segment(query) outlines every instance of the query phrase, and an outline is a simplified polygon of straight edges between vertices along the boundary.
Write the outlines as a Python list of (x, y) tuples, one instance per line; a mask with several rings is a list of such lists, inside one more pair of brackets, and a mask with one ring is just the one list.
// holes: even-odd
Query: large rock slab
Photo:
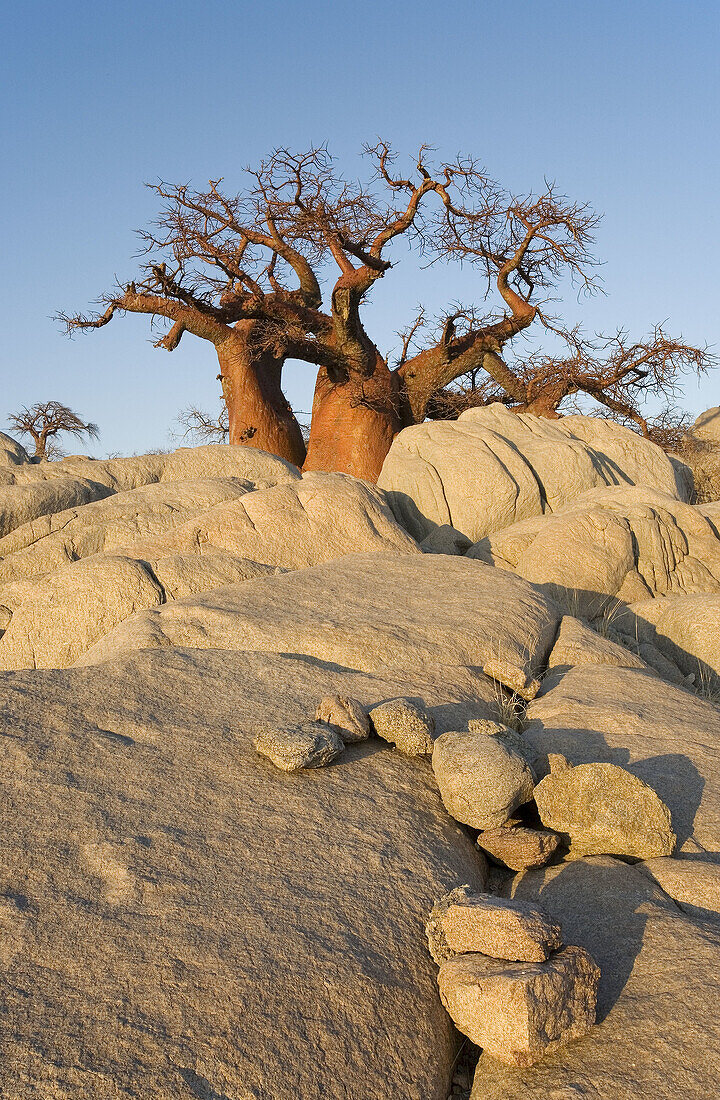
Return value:
[[(0, 567), (17, 578), (0, 588), (0, 605), (12, 616), (0, 644), (0, 668), (65, 667), (132, 613), (192, 592), (205, 591), (285, 567), (296, 568), (345, 554), (350, 550), (392, 550), (400, 554), (422, 556), (417, 544), (399, 527), (379, 492), (367, 483), (344, 475), (320, 474), (256, 492), (247, 492), (248, 483), (234, 479), (165, 483), (113, 497), (94, 515), (79, 514), (60, 517), (60, 530), (42, 542), (13, 554)], [(24, 584), (17, 577), (59, 560), (66, 563), (68, 556), (81, 559)], [(159, 594), (157, 599), (137, 599), (137, 579), (150, 573)], [(177, 562), (182, 562), (181, 575), (163, 586), (164, 580)], [(112, 552), (82, 557), (99, 545)], [(194, 517), (181, 522), (183, 509)], [(149, 537), (133, 539), (143, 528)]]
[(582, 664), (605, 664), (617, 667), (647, 668), (645, 663), (627, 647), (599, 634), (586, 623), (572, 616), (563, 616), (556, 641), (548, 660), (548, 668), (565, 669)]
[(168, 555), (148, 562), (114, 554), (100, 554), (85, 558), (59, 569), (38, 581), (9, 583), (0, 592), (0, 612), (5, 611), (5, 628), (0, 640), (0, 667), (7, 670), (29, 668), (61, 668), (70, 666), (119, 624), (142, 609), (157, 608), (172, 599), (234, 583), (243, 583), (278, 572), (275, 568), (237, 557)]
[(111, 493), (130, 490), (159, 481), (183, 481), (204, 477), (235, 478), (252, 483), (253, 488), (260, 489), (301, 478), (298, 469), (280, 458), (248, 447), (225, 445), (209, 445), (197, 448), (183, 448), (170, 454), (138, 456), (101, 461), (87, 458), (16, 465), (0, 464), (0, 537), (31, 520), (106, 497)]
[(584, 665), (546, 677), (541, 695), (530, 704), (523, 736), (527, 753), (539, 775), (548, 771), (548, 754), (562, 754), (571, 764), (612, 763), (630, 772), (652, 788), (669, 809), (679, 849), (689, 852), (707, 852), (720, 862), (720, 709), (688, 691), (663, 681), (646, 671), (602, 665)]
[(720, 443), (720, 407), (716, 406), (707, 409), (697, 417), (691, 430), (694, 437), (715, 443)]
[(74, 456), (61, 460), (27, 464), (14, 468), (0, 468), (0, 485), (26, 484), (55, 479), (86, 479), (102, 485), (114, 492), (125, 491), (158, 481), (189, 480), (201, 477), (233, 477), (250, 481), (259, 489), (301, 478), (300, 471), (286, 460), (251, 447), (225, 444), (212, 444), (193, 448), (184, 447), (170, 453), (159, 453), (103, 460)]
[(475, 1076), (472, 1100), (524, 1100), (529, 1096), (568, 1100), (583, 1096), (598, 1100), (636, 1100), (650, 1096), (657, 1100), (706, 1100), (720, 1074), (720, 1035), (715, 992), (720, 955), (720, 930), (682, 914), (666, 895), (639, 870), (604, 856), (525, 873), (517, 878), (512, 896), (538, 902), (562, 923), (566, 940), (586, 947), (601, 969), (598, 997), (598, 1026), (581, 1040), (562, 1049), (545, 1062), (526, 1069), (508, 1069), (486, 1056), (481, 1057)]
[(518, 523), (476, 543), (467, 555), (513, 571), (541, 587), (575, 615), (595, 618), (615, 599), (628, 603), (655, 596), (674, 594), (720, 593), (720, 540), (711, 522), (700, 510), (659, 491), (642, 487), (591, 491), (553, 514)]
[(486, 870), (470, 839), (444, 812), (427, 761), (402, 756), (376, 740), (349, 747), (331, 767), (288, 775), (255, 753), (251, 731), (258, 724), (292, 724), (311, 717), (319, 697), (340, 692), (369, 706), (381, 698), (411, 694), (433, 699), (438, 723), (446, 710), (456, 723), (475, 702), (474, 693), (418, 665), (410, 679), (354, 672), (288, 656), (172, 650), (147, 652), (101, 668), (0, 675), (0, 711), (3, 717), (1, 793), (3, 1024), (0, 1034), (1, 1090), (16, 1099), (115, 1100), (140, 1091), (145, 1100), (251, 1097), (255, 1100), (388, 1100), (446, 1100), (458, 1037), (436, 994), (436, 970), (425, 945), (424, 921), (435, 899), (459, 880), (483, 890)]
[(230, 503), (224, 503), (181, 525), (161, 539), (139, 541), (128, 548), (135, 554), (144, 555), (171, 550), (199, 552), (209, 548), (217, 548), (257, 561), (290, 569), (297, 569), (342, 556), (352, 552), (394, 550), (404, 554), (421, 555), (420, 547), (396, 522), (383, 494), (370, 484), (345, 474), (313, 473), (297, 480), (248, 494)]
[(394, 440), (377, 483), (388, 494), (397, 518), (416, 539), (423, 540), (437, 527), (448, 524), (474, 542), (517, 521), (552, 512), (589, 489), (611, 485), (645, 485), (677, 497), (685, 493), (685, 484), (662, 449), (610, 421), (590, 417), (572, 416), (553, 421), (528, 414), (514, 414), (498, 403), (485, 408), (468, 410), (455, 421), (429, 422), (404, 429)]
[(201, 478), (189, 481), (153, 483), (133, 490), (115, 493), (93, 503), (44, 515), (16, 528), (0, 540), (0, 585), (17, 579), (51, 572), (67, 564), (96, 553), (111, 552), (138, 539), (155, 537), (222, 502), (235, 499), (254, 489), (253, 482), (229, 478)]
[(29, 457), (24, 447), (11, 437), (4, 433), (0, 432), (0, 465), (20, 465), (29, 462)]
[(720, 920), (720, 864), (697, 858), (683, 858), (657, 857), (637, 865), (638, 869), (649, 875), (653, 881), (657, 883), (665, 893), (675, 901), (683, 911), (693, 916)]
[(553, 643), (559, 616), (554, 606), (517, 577), (462, 558), (380, 552), (372, 554), (353, 554), (327, 564), (180, 601), (134, 616), (98, 643), (83, 657), (83, 663), (96, 663), (131, 650), (176, 645), (305, 654), (317, 661), (369, 671), (425, 665), (478, 669), (528, 698), (539, 688), (538, 674)]
[(66, 477), (23, 484), (0, 485), (0, 539), (16, 528), (40, 516), (61, 511), (90, 503), (108, 496), (111, 491), (106, 486), (90, 480)]
[(715, 693), (720, 703), (720, 594), (710, 595), (669, 596), (636, 602), (616, 616), (613, 626), (619, 634), (655, 647), (687, 676), (692, 677), (696, 687)]

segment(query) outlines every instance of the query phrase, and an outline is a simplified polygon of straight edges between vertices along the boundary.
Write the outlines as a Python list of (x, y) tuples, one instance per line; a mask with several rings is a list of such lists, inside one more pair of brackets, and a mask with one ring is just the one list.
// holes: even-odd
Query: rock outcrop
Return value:
[(14, 439), (4, 433), (0, 432), (0, 466), (17, 465), (24, 464), (29, 462), (29, 457), (24, 447)]
[(720, 859), (720, 770), (718, 751), (720, 735), (720, 711), (708, 701), (642, 670), (589, 664), (549, 675), (544, 681), (542, 693), (530, 704), (523, 736), (529, 758), (539, 776), (548, 772), (548, 754), (559, 754), (575, 765), (610, 763), (624, 769), (649, 786), (669, 809), (680, 852), (713, 853), (709, 858)]
[(613, 625), (619, 636), (656, 649), (699, 688), (705, 688), (720, 700), (720, 593), (712, 595), (670, 595), (650, 600), (638, 601), (616, 616)]
[(479, 541), (468, 552), (468, 556), (513, 571), (544, 589), (574, 615), (595, 618), (616, 599), (628, 603), (660, 595), (720, 593), (720, 540), (715, 529), (701, 511), (657, 490), (638, 487), (593, 491), (558, 509), (555, 514), (522, 521)]
[[(6, 583), (0, 590), (0, 603), (11, 616), (0, 644), (0, 668), (65, 667), (134, 612), (158, 606), (182, 594), (207, 591), (284, 567), (295, 568), (341, 556), (352, 550), (392, 551), (422, 557), (417, 544), (398, 526), (379, 492), (365, 483), (343, 475), (319, 474), (255, 492), (247, 492), (248, 483), (231, 479), (154, 486), (110, 498), (92, 515), (70, 513), (65, 526), (51, 536), (46, 550), (44, 538), (0, 564), (0, 576), (37, 569), (59, 559), (66, 564), (25, 584)], [(81, 556), (101, 544), (114, 552)], [(87, 593), (87, 599), (78, 607), (75, 591)], [(120, 546), (123, 528), (127, 528), (126, 546)], [(183, 511), (198, 514), (181, 522)], [(143, 527), (147, 537), (132, 540)], [(81, 559), (67, 564), (68, 555)]]
[(554, 421), (527, 414), (517, 415), (499, 404), (467, 411), (455, 421), (434, 421), (404, 429), (394, 440), (377, 484), (387, 493), (398, 520), (420, 542), (437, 528), (447, 524), (474, 542), (521, 520), (554, 512), (588, 490), (609, 486), (643, 485), (678, 498), (687, 494), (687, 483), (660, 448), (616, 424), (594, 417), (570, 416)]
[(484, 1054), (477, 1065), (472, 1100), (519, 1100), (523, 1097), (591, 1097), (595, 1100), (636, 1100), (640, 1097), (675, 1100), (680, 1096), (704, 1100), (720, 1070), (720, 1033), (714, 992), (720, 957), (720, 929), (685, 915), (640, 869), (607, 857), (594, 857), (519, 875), (511, 888), (513, 897), (538, 903), (562, 923), (565, 939), (587, 949), (602, 970), (598, 992), (598, 1025), (580, 1042), (557, 1050), (552, 1059), (524, 1069), (510, 1069)]
[(156, 482), (185, 481), (201, 478), (235, 478), (251, 483), (257, 490), (301, 478), (300, 471), (284, 460), (249, 447), (217, 444), (194, 448), (182, 448), (169, 454), (158, 454), (106, 460), (81, 459), (12, 465), (0, 463), (0, 537), (33, 519), (105, 497), (113, 493), (130, 490)]
[(0, 1056), (2, 1090), (10, 1096), (110, 1100), (140, 1091), (144, 1099), (253, 1096), (254, 1100), (386, 1100), (389, 1086), (397, 1100), (445, 1100), (458, 1037), (437, 996), (436, 968), (426, 951), (423, 922), (436, 897), (460, 880), (484, 890), (484, 860), (443, 808), (427, 762), (400, 755), (376, 741), (350, 746), (332, 767), (286, 774), (258, 756), (251, 743), (257, 722), (276, 727), (304, 721), (322, 694), (342, 694), (363, 702), (431, 691), (438, 709), (462, 713), (464, 688), (430, 679), (418, 668), (411, 679), (359, 673), (290, 656), (176, 649), (147, 652), (100, 668), (23, 672), (0, 675), (0, 703), (6, 735), (0, 772), (3, 880), (0, 906), (4, 984)]
[[(115, 629), (83, 656), (83, 663), (96, 663), (132, 650), (177, 645), (286, 653), (299, 651), (320, 662), (371, 671), (381, 668), (463, 667), (476, 683), (491, 677), (529, 698), (539, 687), (538, 672), (543, 666), (555, 635), (559, 616), (554, 606), (518, 577), (462, 558), (380, 552), (350, 555), (334, 562), (178, 601), (138, 614)], [(440, 732), (452, 727), (434, 717)], [(483, 687), (494, 698), (492, 685)]]

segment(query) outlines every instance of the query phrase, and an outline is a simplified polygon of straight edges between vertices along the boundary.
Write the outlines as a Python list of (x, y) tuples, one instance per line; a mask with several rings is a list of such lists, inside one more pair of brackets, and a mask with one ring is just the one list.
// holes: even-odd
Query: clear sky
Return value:
[[(527, 191), (552, 178), (573, 198), (588, 200), (605, 215), (596, 243), (607, 296), (579, 304), (570, 297), (564, 316), (584, 319), (590, 330), (624, 327), (641, 337), (655, 320), (694, 343), (720, 345), (717, 252), (720, 218), (720, 144), (718, 140), (720, 9), (718, 0), (369, 0), (203, 0), (26, 3), (5, 6), (2, 37), (3, 264), (0, 270), (2, 325), (0, 424), (19, 405), (55, 398), (102, 428), (94, 453), (135, 452), (167, 445), (174, 418), (188, 403), (218, 407), (217, 364), (211, 346), (188, 336), (172, 355), (151, 346), (147, 318), (118, 317), (105, 329), (68, 340), (51, 316), (58, 310), (84, 309), (118, 277), (125, 281), (134, 275), (135, 230), (150, 221), (156, 205), (142, 182), (156, 179), (199, 184), (223, 175), (229, 188), (242, 187), (242, 168), (280, 144), (300, 150), (325, 141), (350, 173), (363, 143), (381, 136), (408, 154), (427, 141), (442, 155), (471, 152), (510, 190)], [(473, 301), (473, 274), (399, 266), (375, 293), (367, 323), (382, 349), (387, 349), (422, 297), (436, 310), (456, 298)], [(301, 365), (287, 371), (288, 395), (297, 409), (310, 409), (313, 370)], [(720, 372), (687, 389), (687, 406), (694, 412), (720, 401)]]

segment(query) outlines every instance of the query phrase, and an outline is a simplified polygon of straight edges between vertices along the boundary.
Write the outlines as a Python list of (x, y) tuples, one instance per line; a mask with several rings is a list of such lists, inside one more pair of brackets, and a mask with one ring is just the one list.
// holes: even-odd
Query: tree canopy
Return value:
[[(216, 349), (231, 441), (276, 452), (309, 469), (338, 469), (375, 479), (394, 435), (404, 426), (498, 400), (517, 410), (555, 417), (577, 395), (585, 395), (646, 434), (650, 430), (640, 407), (648, 393), (672, 399), (684, 374), (706, 371), (714, 361), (706, 349), (690, 346), (658, 325), (646, 340), (633, 340), (623, 331), (586, 338), (578, 328), (566, 329), (548, 309), (567, 281), (588, 294), (598, 288), (593, 237), (600, 218), (587, 203), (573, 201), (547, 181), (537, 193), (517, 194), (507, 191), (472, 157), (437, 162), (425, 145), (404, 174), (390, 146), (383, 142), (364, 150), (370, 170), (362, 182), (345, 176), (324, 146), (299, 154), (280, 148), (248, 172), (248, 187), (235, 194), (218, 179), (199, 191), (186, 184), (152, 184), (161, 206), (157, 221), (141, 234), (145, 258), (135, 279), (105, 296), (98, 314), (61, 315), (70, 331), (104, 327), (117, 313), (142, 312), (165, 326), (155, 345), (172, 352), (186, 333), (208, 340)], [(363, 314), (370, 289), (393, 272), (393, 247), (401, 237), (425, 263), (461, 263), (467, 270), (471, 306), (449, 306), (434, 322), (423, 311), (403, 330), (400, 360), (391, 363), (368, 335)], [(307, 452), (300, 427), (282, 391), (282, 376), (287, 360), (297, 360), (316, 369), (315, 394)], [(507, 356), (512, 340), (532, 327), (551, 336), (554, 352)]]

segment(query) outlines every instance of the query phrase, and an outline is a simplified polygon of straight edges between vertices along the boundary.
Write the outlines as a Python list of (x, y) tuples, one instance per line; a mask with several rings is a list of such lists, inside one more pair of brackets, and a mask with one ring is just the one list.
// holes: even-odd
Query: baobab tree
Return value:
[[(613, 366), (606, 378), (577, 332), (565, 333), (546, 312), (548, 300), (561, 282), (569, 280), (588, 293), (595, 289), (593, 246), (598, 217), (588, 205), (569, 200), (548, 183), (539, 194), (512, 195), (499, 186), (475, 160), (461, 158), (434, 166), (428, 148), (421, 148), (412, 172), (405, 176), (395, 170), (395, 157), (387, 144), (365, 149), (373, 170), (368, 183), (350, 182), (341, 176), (324, 147), (299, 155), (280, 149), (249, 173), (251, 185), (241, 194), (229, 194), (218, 179), (199, 192), (186, 185), (152, 184), (163, 205), (155, 225), (141, 234), (148, 257), (137, 279), (103, 298), (103, 312), (61, 316), (70, 331), (104, 327), (117, 313), (143, 313), (170, 325), (156, 345), (172, 352), (186, 332), (209, 341), (216, 349), (231, 441), (274, 452), (308, 469), (343, 470), (374, 481), (396, 432), (439, 413), (458, 379), (481, 395), (502, 400), (511, 407), (554, 417), (563, 399), (582, 390), (606, 404), (626, 402), (635, 382), (650, 377), (661, 340), (635, 347), (634, 367)], [(494, 293), (495, 309), (451, 308), (431, 327), (422, 313), (404, 333), (399, 361), (391, 363), (369, 337), (361, 316), (370, 290), (392, 270), (392, 244), (403, 238), (430, 262), (458, 261), (469, 268), (481, 300)], [(287, 360), (297, 360), (318, 369), (307, 453), (299, 424), (282, 392), (282, 373)], [(532, 325), (568, 338), (571, 355), (565, 368), (556, 360), (510, 364), (504, 349)], [(695, 350), (693, 365), (705, 369), (704, 354), (661, 334), (666, 376), (683, 371)], [(324, 301), (321, 282), (334, 268), (332, 286)]]
[(31, 436), (35, 445), (34, 457), (40, 460), (56, 456), (61, 453), (55, 444), (55, 437), (60, 433), (65, 433), (79, 437), (85, 435), (91, 438), (97, 438), (99, 430), (96, 424), (84, 421), (67, 406), (55, 401), (50, 401), (23, 408), (18, 412), (8, 417), (8, 424), (17, 432)]

